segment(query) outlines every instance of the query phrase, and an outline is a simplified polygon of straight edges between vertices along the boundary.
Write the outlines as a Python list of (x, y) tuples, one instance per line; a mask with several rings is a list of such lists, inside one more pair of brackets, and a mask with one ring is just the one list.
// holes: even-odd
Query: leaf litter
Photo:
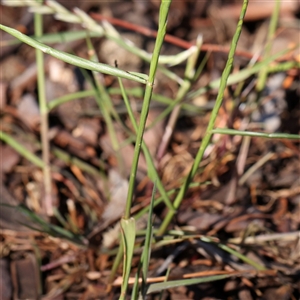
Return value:
[[(168, 280), (206, 276), (229, 275), (220, 281), (169, 288), (161, 299), (299, 299), (300, 238), (299, 140), (272, 140), (215, 134), (189, 190), (168, 232), (169, 242), (158, 239), (152, 249), (148, 282), (163, 282), (169, 268)], [(18, 212), (11, 212), (8, 206), (1, 207), (1, 286), (5, 286), (5, 299), (39, 298), (48, 299), (116, 299), (121, 289), (117, 279), (107, 290), (111, 270), (119, 239), (119, 230), (117, 224), (125, 205), (134, 142), (128, 132), (114, 120), (121, 152), (115, 153), (102, 116), (94, 113), (99, 110), (92, 95), (59, 105), (49, 115), (51, 150), (51, 164), (54, 168), (52, 181), (56, 209), (54, 217), (46, 220), (50, 225), (47, 231), (34, 231), (38, 226)], [(234, 93), (240, 87), (236, 84), (227, 89), (224, 102), (217, 120), (217, 127), (225, 127), (299, 134), (299, 70), (293, 68), (270, 76), (266, 87), (259, 98), (254, 88), (252, 76), (247, 80), (241, 96)], [(170, 14), (169, 33), (178, 38), (176, 46), (166, 42), (162, 54), (174, 53), (189, 40), (192, 44), (199, 32), (204, 36), (203, 53), (209, 54), (206, 66), (193, 88), (197, 89), (220, 77), (225, 63), (226, 48), (231, 38), (233, 20), (237, 20), (236, 3), (203, 6), (200, 2), (183, 1), (174, 3)], [(28, 54), (31, 49), (22, 44), (6, 48), (1, 59), (1, 92), (6, 97), (1, 100), (1, 128), (32, 152), (39, 155), (39, 124), (34, 57)], [(203, 109), (201, 114), (190, 110), (182, 110), (177, 120), (172, 137), (163, 156), (156, 157), (155, 163), (167, 192), (178, 189), (189, 170), (201, 141), (210, 116), (209, 105), (215, 100), (216, 89), (212, 89), (190, 101)], [(1, 142), (1, 203), (8, 205), (27, 205), (34, 212), (45, 218), (39, 202), (42, 198), (41, 171), (5, 144)], [(96, 11), (111, 21), (126, 38), (128, 34), (122, 25), (122, 21), (128, 21), (133, 27), (139, 43), (148, 50), (154, 44), (152, 39), (136, 33), (140, 30), (134, 24), (150, 25), (157, 22), (158, 10), (156, 1), (97, 5), (85, 4), (78, 1), (77, 5), (97, 15)], [(260, 59), (266, 35), (266, 21), (273, 9), (264, 10), (264, 15), (252, 14), (254, 3), (249, 9), (237, 55), (233, 73), (246, 66), (252, 56)], [(61, 63), (54, 67), (56, 74), (65, 74), (58, 82), (50, 78), (51, 59), (46, 58), (47, 96), (50, 100), (80, 89), (91, 89), (91, 84), (79, 70)], [(293, 27), (299, 20), (299, 8), (282, 2), (282, 12), (272, 49), (276, 54), (282, 45), (294, 44), (298, 37)], [(133, 211), (137, 213), (149, 204), (153, 185), (148, 178), (145, 159), (141, 155), (138, 173)], [(167, 121), (166, 118), (146, 131), (145, 141), (149, 148), (152, 156), (156, 156)], [(101, 61), (112, 65), (113, 55), (120, 64), (127, 56), (118, 58), (117, 48), (99, 37), (93, 41)], [(172, 99), (176, 96), (177, 84), (164, 78), (155, 82), (155, 92)], [(45, 18), (45, 27), (58, 32), (75, 26), (50, 18)], [(120, 109), (120, 119), (130, 128), (121, 97), (111, 92), (114, 107)], [(87, 51), (84, 40), (63, 45), (86, 59)], [(27, 26), (26, 33), (31, 34), (32, 15), (22, 8), (22, 17), (18, 26)], [(167, 213), (160, 203), (155, 209), (154, 227), (158, 228)], [(130, 60), (130, 70), (146, 73), (147, 67), (138, 60)], [(150, 111), (149, 124), (166, 106), (156, 102)], [(130, 100), (138, 121), (141, 96), (133, 96)], [(284, 61), (299, 61), (299, 47), (283, 57)], [(117, 81), (105, 75), (102, 79), (107, 89), (118, 88)], [(141, 248), (137, 247), (132, 266), (132, 284)], [(3, 14), (18, 15), (21, 10), (2, 6)], [(182, 77), (184, 68), (180, 65), (171, 68)], [(137, 84), (125, 81), (126, 89), (138, 88)], [(4, 18), (4, 25), (16, 26)], [(142, 237), (137, 236), (137, 245), (141, 245)], [(152, 294), (150, 299), (158, 299), (158, 294)], [(118, 155), (124, 165), (119, 165)], [(28, 273), (34, 275), (27, 281)]]

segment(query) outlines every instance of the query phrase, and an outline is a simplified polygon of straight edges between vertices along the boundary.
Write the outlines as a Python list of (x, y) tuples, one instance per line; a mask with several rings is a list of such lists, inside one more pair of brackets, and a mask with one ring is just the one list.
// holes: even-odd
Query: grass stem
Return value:
[(146, 85), (144, 98), (143, 105), (140, 118), (140, 122), (137, 134), (131, 171), (130, 173), (129, 188), (126, 205), (125, 215), (125, 219), (128, 219), (130, 216), (130, 211), (133, 198), (134, 188), (135, 181), (138, 163), (146, 122), (153, 90), (154, 80), (156, 72), (158, 65), (158, 61), (161, 49), (164, 39), (166, 33), (167, 19), (169, 8), (171, 1), (162, 0), (160, 8), (159, 19), (159, 24), (158, 33), (150, 65), (149, 77)]
[[(231, 71), (233, 63), (235, 51), (236, 51), (238, 41), (241, 33), (243, 21), (247, 8), (248, 4), (248, 0), (244, 0), (238, 24), (237, 25), (236, 31), (233, 37), (226, 65), (222, 75), (219, 90), (214, 108), (213, 109), (208, 126), (206, 132), (191, 169), (189, 173), (181, 187), (179, 192), (176, 197), (173, 204), (175, 209), (178, 209), (192, 180), (196, 173), (198, 169), (204, 155), (205, 150), (209, 143), (212, 136), (211, 130), (213, 129), (219, 110), (222, 104), (224, 93), (227, 85), (227, 81)], [(175, 213), (174, 211), (169, 210), (158, 232), (159, 235), (161, 235), (165, 232)]]
[[(48, 118), (48, 111), (45, 90), (45, 79), (44, 60), (43, 51), (36, 49), (37, 76), (38, 94), (39, 103), (41, 119), (41, 133), (42, 155), (42, 159), (44, 163), (43, 170), (44, 194), (44, 202), (46, 213), (49, 217), (53, 215), (51, 188), (52, 183), (51, 182), (50, 157), (50, 148), (48, 136), (49, 127)], [(41, 14), (35, 13), (34, 18), (35, 37), (40, 38), (43, 34), (43, 18)]]

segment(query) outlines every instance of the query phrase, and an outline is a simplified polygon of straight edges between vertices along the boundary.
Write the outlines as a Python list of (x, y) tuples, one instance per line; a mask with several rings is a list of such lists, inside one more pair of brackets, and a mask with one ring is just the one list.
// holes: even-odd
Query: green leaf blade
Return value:
[(10, 34), (17, 38), (23, 42), (33, 47), (42, 51), (43, 52), (63, 61), (79, 67), (93, 71), (99, 72), (110, 75), (120, 77), (131, 80), (141, 83), (146, 84), (147, 82), (147, 75), (143, 74), (134, 73), (134, 74), (105, 64), (97, 63), (90, 61), (62, 51), (57, 50), (46, 45), (41, 43), (38, 41), (25, 35), (18, 31), (9, 27), (0, 24), (0, 28)]

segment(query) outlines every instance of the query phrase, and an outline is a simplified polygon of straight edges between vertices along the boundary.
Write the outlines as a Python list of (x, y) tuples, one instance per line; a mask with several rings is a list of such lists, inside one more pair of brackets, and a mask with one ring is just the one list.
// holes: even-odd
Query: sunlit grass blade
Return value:
[(12, 0), (14, 1), (10, 0), (2, 0), (2, 4), (4, 5), (17, 7), (20, 6), (32, 6), (32, 7), (36, 6), (40, 6), (40, 4), (35, 0)]
[(170, 281), (158, 283), (150, 284), (147, 293), (148, 294), (155, 292), (158, 292), (167, 289), (174, 288), (182, 286), (186, 286), (209, 282), (220, 280), (221, 280), (235, 276), (231, 274), (225, 274), (223, 275), (219, 275), (204, 277), (200, 278), (186, 279)]
[[(121, 47), (126, 50), (142, 59), (147, 62), (151, 62), (152, 54), (142, 49), (138, 48), (135, 44), (128, 40), (123, 39), (116, 29), (107, 21), (103, 21), (102, 23), (105, 30), (105, 37), (113, 41)], [(159, 67), (163, 70), (167, 70), (161, 65), (166, 64), (170, 66), (174, 66), (180, 64), (196, 51), (196, 47), (194, 45), (188, 49), (174, 55), (159, 55), (159, 62), (160, 66)]]
[(216, 129), (211, 130), (211, 133), (225, 134), (232, 135), (248, 136), (253, 137), (272, 138), (275, 139), (300, 139), (300, 135), (295, 134), (277, 133), (269, 133), (259, 132), (243, 131), (231, 129), (220, 128), (216, 128)]
[(1, 29), (14, 36), (23, 42), (33, 47), (42, 51), (43, 52), (63, 61), (79, 67), (98, 72), (114, 76), (120, 77), (131, 80), (141, 83), (146, 84), (147, 82), (146, 78), (147, 78), (145, 74), (134, 73), (134, 75), (127, 71), (124, 71), (114, 67), (105, 64), (99, 63), (95, 63), (90, 61), (62, 51), (57, 50), (39, 42), (27, 36), (16, 30), (0, 24), (0, 29)]

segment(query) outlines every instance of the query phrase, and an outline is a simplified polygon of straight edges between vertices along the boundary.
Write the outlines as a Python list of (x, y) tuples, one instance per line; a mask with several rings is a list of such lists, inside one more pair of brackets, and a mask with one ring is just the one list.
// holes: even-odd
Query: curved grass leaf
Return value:
[[(268, 67), (268, 72), (276, 72), (281, 71), (280, 66), (283, 70), (295, 67), (295, 68), (299, 67), (299, 62), (289, 63), (288, 65), (284, 64), (284, 65), (280, 64), (278, 68), (270, 66), (272, 62), (273, 62), (286, 54), (296, 47), (296, 46), (291, 49), (285, 49), (269, 57), (264, 60), (257, 63), (250, 68), (243, 69), (237, 73), (231, 74), (228, 78), (227, 85), (229, 86), (240, 82), (245, 80), (258, 72), (264, 67)], [(220, 87), (221, 79), (222, 78), (218, 78), (207, 85), (207, 86), (199, 88), (198, 90), (190, 92), (187, 96), (190, 99), (194, 98), (205, 93), (211, 89), (217, 89)]]
[(57, 50), (39, 42), (39, 41), (33, 39), (12, 28), (0, 24), (0, 28), (10, 34), (17, 38), (23, 42), (33, 47), (42, 51), (43, 52), (63, 61), (79, 67), (93, 71), (100, 72), (106, 74), (131, 80), (141, 83), (146, 84), (147, 82), (147, 75), (138, 73), (131, 73), (105, 64), (97, 63), (82, 58), (62, 51)]
[(198, 284), (202, 283), (215, 281), (225, 279), (233, 276), (233, 274), (227, 274), (223, 275), (218, 275), (205, 277), (199, 278), (187, 279), (177, 280), (165, 282), (156, 283), (149, 285), (149, 287), (147, 293), (148, 294), (155, 292), (159, 292), (166, 289), (173, 288), (181, 286), (185, 286)]
[(121, 300), (125, 299), (130, 274), (132, 259), (134, 251), (135, 238), (136, 232), (135, 219), (131, 218), (130, 219), (126, 219), (122, 218), (120, 224), (121, 222), (121, 233), (124, 251), (123, 273), (123, 281), (121, 289), (121, 294), (119, 299)]
[(295, 134), (277, 133), (269, 133), (259, 132), (243, 131), (231, 129), (221, 128), (216, 128), (211, 131), (211, 133), (225, 134), (232, 135), (248, 136), (253, 137), (271, 138), (276, 139), (300, 139), (300, 135)]
[[(39, 38), (39, 42), (47, 44), (62, 43), (66, 43), (86, 38), (87, 34), (87, 30), (81, 30), (77, 31), (68, 31), (53, 33), (47, 33), (43, 35), (43, 36)], [(21, 41), (17, 39), (8, 39), (6, 40), (2, 40), (0, 45), (2, 47), (14, 45), (17, 45), (21, 43)], [(92, 37), (102, 37), (101, 33), (97, 32), (89, 31), (89, 36)], [(35, 37), (34, 36), (30, 36), (30, 38), (34, 39)]]

